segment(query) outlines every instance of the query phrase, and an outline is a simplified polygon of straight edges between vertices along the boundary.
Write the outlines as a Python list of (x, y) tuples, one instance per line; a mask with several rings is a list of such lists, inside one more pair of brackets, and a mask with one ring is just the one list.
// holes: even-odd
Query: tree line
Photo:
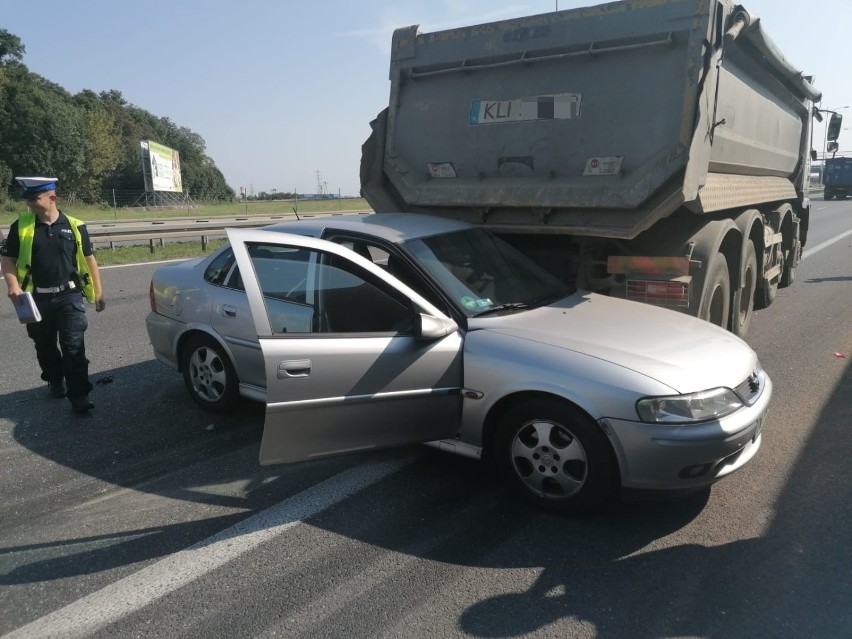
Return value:
[(4, 29), (0, 29), (0, 205), (17, 200), (19, 191), (13, 177), (23, 175), (51, 176), (59, 178), (63, 196), (89, 203), (98, 203), (109, 190), (145, 191), (140, 154), (140, 140), (150, 139), (180, 152), (183, 190), (206, 200), (232, 201), (235, 195), (214, 162), (205, 152), (205, 141), (200, 135), (187, 128), (128, 103), (117, 89), (98, 93), (85, 89), (74, 96), (58, 85), (29, 70), (23, 62), (25, 47), (21, 39)]

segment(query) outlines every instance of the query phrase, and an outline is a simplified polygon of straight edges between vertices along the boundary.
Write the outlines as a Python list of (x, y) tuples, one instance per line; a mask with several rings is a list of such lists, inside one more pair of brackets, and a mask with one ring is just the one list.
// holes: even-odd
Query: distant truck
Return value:
[(375, 211), (423, 212), (486, 225), (580, 288), (676, 309), (746, 335), (754, 309), (769, 306), (779, 288), (791, 284), (808, 231), (813, 104), (822, 97), (806, 77), (783, 57), (753, 14), (727, 0), (636, 0), (563, 11), (431, 33), (420, 33), (417, 26), (396, 29), (392, 41), (389, 106), (372, 123), (373, 132), (362, 148), (361, 191)]
[(852, 157), (848, 158), (844, 157), (835, 157), (825, 159), (824, 174), (824, 200), (830, 200), (834, 198), (840, 199), (844, 199), (852, 194)]

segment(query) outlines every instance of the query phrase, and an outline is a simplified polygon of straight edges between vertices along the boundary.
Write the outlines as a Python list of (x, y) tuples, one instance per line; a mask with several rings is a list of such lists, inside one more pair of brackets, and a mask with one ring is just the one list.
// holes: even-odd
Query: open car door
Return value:
[(366, 259), (335, 243), (305, 236), (260, 230), (228, 229), (228, 234), (242, 277), (265, 363), (267, 395), (265, 423), (260, 453), (260, 464), (284, 463), (342, 453), (450, 438), (458, 432), (461, 416), (462, 354), (463, 340), (456, 323), (407, 286)]

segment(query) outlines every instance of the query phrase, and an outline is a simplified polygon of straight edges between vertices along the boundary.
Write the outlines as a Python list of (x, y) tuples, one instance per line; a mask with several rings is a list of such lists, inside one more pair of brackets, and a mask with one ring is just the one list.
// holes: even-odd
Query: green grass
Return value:
[(99, 247), (96, 252), (96, 258), (100, 266), (118, 265), (190, 258), (204, 256), (216, 250), (225, 243), (224, 239), (208, 241), (207, 250), (203, 250), (201, 242), (178, 242), (168, 243), (161, 247), (156, 247), (152, 254), (148, 245), (139, 245), (118, 247), (114, 249)]

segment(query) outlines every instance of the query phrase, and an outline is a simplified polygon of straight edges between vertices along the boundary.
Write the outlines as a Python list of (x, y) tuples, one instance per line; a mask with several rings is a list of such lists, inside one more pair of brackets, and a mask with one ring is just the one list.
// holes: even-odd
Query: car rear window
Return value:
[(224, 287), (226, 278), (234, 263), (235, 259), (231, 247), (227, 247), (212, 260), (205, 270), (204, 275), (204, 279), (211, 284)]

